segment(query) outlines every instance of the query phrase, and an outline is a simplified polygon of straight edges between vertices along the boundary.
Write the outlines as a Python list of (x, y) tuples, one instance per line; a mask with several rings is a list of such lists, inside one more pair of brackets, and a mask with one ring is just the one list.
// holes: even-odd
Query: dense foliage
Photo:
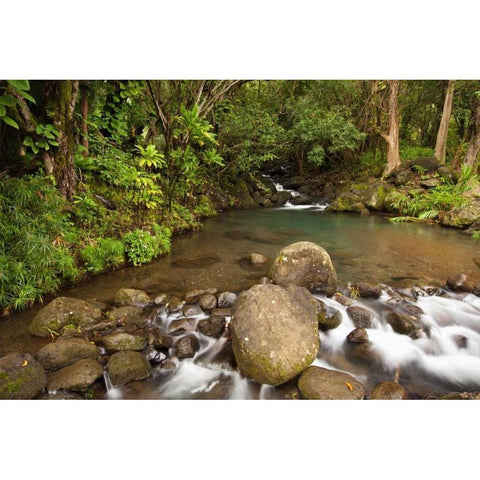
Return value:
[[(236, 80), (154, 81), (43, 81), (9, 80), (0, 83), (0, 309), (20, 309), (67, 282), (126, 264), (141, 265), (169, 251), (172, 234), (201, 228), (200, 219), (218, 214), (208, 195), (209, 191), (235, 185), (239, 177), (278, 165), (295, 174), (313, 175), (320, 170), (358, 177), (385, 175), (391, 147), (386, 133), (392, 126), (392, 106), (399, 107), (398, 148), (401, 161), (434, 156), (448, 88), (454, 86), (446, 81), (402, 81), (394, 98), (391, 81), (240, 81)], [(476, 174), (480, 136), (480, 81), (456, 81), (453, 99), (453, 111), (445, 120), (449, 128), (445, 143), (445, 162), (459, 172), (467, 165), (458, 184), (443, 182), (424, 195), (414, 191), (400, 195), (394, 200), (402, 217), (436, 219), (451, 207), (462, 205), (468, 182)], [(227, 193), (229, 207), (235, 205), (235, 199)]]

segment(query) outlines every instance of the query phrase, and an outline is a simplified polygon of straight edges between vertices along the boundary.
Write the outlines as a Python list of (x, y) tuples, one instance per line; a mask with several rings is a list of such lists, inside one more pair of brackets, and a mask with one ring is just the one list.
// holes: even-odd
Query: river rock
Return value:
[(96, 360), (92, 358), (85, 358), (50, 374), (48, 380), (47, 387), (49, 391), (53, 391), (61, 389), (67, 390), (80, 391), (86, 390), (91, 385), (99, 378), (103, 375), (103, 369), (100, 363)]
[(251, 263), (256, 265), (259, 264), (263, 264), (267, 262), (268, 260), (264, 255), (257, 253), (251, 253), (249, 257)]
[(45, 371), (41, 364), (35, 360), (33, 356), (27, 353), (12, 353), (0, 358), (0, 399), (29, 399), (37, 397), (44, 389), (47, 383), (47, 379)]
[(152, 368), (146, 357), (142, 353), (130, 350), (115, 352), (109, 359), (107, 363), (107, 368), (109, 376), (113, 385), (118, 385), (134, 381), (142, 380), (150, 376)]
[(188, 335), (179, 339), (175, 344), (175, 355), (180, 359), (190, 358), (194, 357), (195, 353), (199, 348), (199, 344), (197, 338), (193, 335)]
[(98, 338), (96, 341), (105, 347), (108, 352), (113, 352), (127, 350), (143, 350), (147, 346), (147, 342), (145, 337), (122, 332), (117, 332)]
[(147, 293), (142, 290), (134, 289), (127, 289), (121, 289), (117, 291), (114, 297), (114, 304), (118, 306), (124, 306), (128, 305), (133, 306), (138, 306), (143, 308), (147, 306), (152, 304), (152, 300), (150, 298)]
[(292, 284), (307, 288), (310, 292), (321, 293), (329, 295), (335, 292), (337, 281), (337, 276), (329, 255), (322, 247), (311, 242), (297, 242), (284, 248), (277, 254), (269, 273), (269, 277), (277, 284), (283, 286)]
[(226, 321), (224, 317), (218, 317), (214, 316), (207, 319), (200, 320), (197, 329), (204, 335), (215, 338), (219, 338), (222, 334), (224, 330), (226, 325)]
[(372, 312), (362, 307), (355, 305), (347, 307), (347, 312), (354, 324), (358, 328), (372, 328), (374, 325), (374, 321), (375, 317)]
[(363, 328), (356, 328), (350, 332), (347, 336), (346, 338), (347, 342), (357, 344), (364, 343), (368, 341), (368, 335), (367, 331)]
[(83, 338), (72, 338), (65, 340), (58, 340), (57, 342), (48, 344), (40, 349), (35, 356), (44, 368), (48, 370), (55, 370), (69, 365), (83, 358), (92, 358), (97, 359), (100, 355), (100, 351), (94, 344)]
[(446, 287), (454, 291), (466, 292), (471, 293), (474, 287), (473, 283), (471, 282), (466, 274), (459, 274), (448, 277), (446, 284)]
[(168, 300), (168, 295), (165, 293), (159, 293), (154, 299), (154, 304), (157, 306), (163, 306), (167, 304)]
[(261, 284), (272, 284), (273, 282), (270, 278), (263, 276), (265, 277), (261, 277), (258, 283)]
[(234, 355), (242, 374), (259, 382), (275, 386), (286, 382), (294, 377), (310, 364), (316, 357), (319, 348), (318, 323), (314, 298), (306, 289), (292, 285), (286, 288), (276, 285), (256, 285), (241, 294), (236, 302), (230, 327)]
[(201, 296), (199, 300), (199, 304), (201, 308), (207, 310), (211, 310), (217, 307), (217, 299), (215, 295), (211, 294), (207, 294), (202, 296)]
[(360, 400), (364, 398), (365, 394), (363, 386), (348, 374), (315, 366), (311, 366), (302, 372), (297, 383), (299, 389), (302, 396), (307, 399), (332, 400)]
[(148, 361), (152, 364), (156, 365), (162, 363), (165, 359), (166, 361), (167, 356), (165, 353), (157, 350), (152, 346), (148, 346), (145, 352), (144, 353)]
[(154, 346), (156, 348), (164, 349), (168, 349), (173, 346), (173, 342), (171, 337), (160, 330), (152, 331), (148, 332), (147, 341), (148, 345)]
[(227, 307), (222, 307), (224, 308), (215, 308), (211, 310), (211, 316), (226, 317), (230, 317), (232, 314), (232, 309)]
[(409, 335), (414, 333), (418, 327), (415, 317), (406, 313), (402, 313), (395, 311), (391, 310), (384, 313), (384, 317), (387, 322), (393, 329), (397, 333), (402, 334)]
[(237, 299), (237, 295), (235, 293), (231, 292), (223, 292), (218, 295), (217, 303), (218, 307), (223, 308), (227, 307), (228, 308), (233, 306)]
[(116, 322), (117, 326), (124, 326), (132, 328), (141, 328), (145, 326), (148, 320), (142, 316), (143, 308), (136, 306), (125, 306), (121, 307), (115, 308), (108, 313), (108, 318)]
[(402, 400), (409, 399), (409, 396), (407, 392), (402, 386), (397, 383), (389, 381), (385, 381), (376, 386), (370, 395), (370, 399), (375, 400)]
[(188, 304), (183, 306), (182, 310), (182, 314), (187, 317), (192, 317), (197, 316), (204, 315), (204, 313), (202, 309), (197, 305), (194, 305)]
[(341, 324), (342, 320), (342, 316), (340, 312), (336, 309), (332, 307), (325, 305), (322, 301), (316, 300), (322, 305), (317, 311), (317, 316), (319, 328), (320, 330), (325, 331), (337, 328)]
[(341, 293), (340, 292), (336, 292), (333, 296), (332, 298), (336, 301), (343, 306), (347, 307), (353, 305), (353, 300), (345, 296)]
[(454, 208), (446, 212), (442, 219), (442, 225), (459, 228), (466, 228), (475, 223), (480, 221), (480, 199), (474, 199), (469, 203), (463, 206), (454, 207)]
[(170, 313), (175, 313), (180, 312), (185, 304), (185, 301), (178, 297), (173, 297), (171, 298), (170, 298), (167, 306)]
[(183, 318), (185, 319), (172, 320), (169, 326), (168, 330), (170, 334), (173, 334), (187, 331), (191, 331), (195, 330), (196, 323), (196, 319), (192, 318)]
[(383, 285), (364, 282), (360, 282), (351, 286), (357, 290), (360, 297), (367, 298), (380, 298), (382, 291)]
[(188, 304), (194, 304), (198, 302), (201, 296), (205, 294), (205, 290), (204, 290), (194, 289), (196, 290), (191, 290), (186, 293), (184, 297), (185, 302)]
[(90, 303), (79, 299), (66, 297), (57, 297), (37, 313), (29, 327), (30, 334), (40, 337), (48, 337), (50, 334), (50, 330), (60, 333), (61, 329), (70, 324), (81, 327), (93, 325), (101, 320), (102, 316), (102, 311), (94, 306)]
[(306, 195), (298, 195), (300, 196), (292, 197), (291, 201), (292, 205), (310, 205), (312, 202), (312, 198)]

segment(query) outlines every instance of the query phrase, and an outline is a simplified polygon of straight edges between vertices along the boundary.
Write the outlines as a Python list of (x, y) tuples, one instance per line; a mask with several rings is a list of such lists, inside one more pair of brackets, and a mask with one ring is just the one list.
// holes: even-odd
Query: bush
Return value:
[(434, 150), (430, 148), (426, 147), (422, 147), (407, 145), (401, 142), (400, 147), (400, 157), (402, 162), (419, 158), (424, 157), (434, 157)]
[(0, 307), (6, 309), (24, 309), (47, 293), (52, 293), (66, 280), (74, 280), (80, 275), (70, 248), (70, 241), (76, 237), (76, 232), (69, 220), (65, 209), (66, 205), (59, 193), (47, 180), (38, 176), (21, 179), (8, 178), (0, 182)]
[(171, 233), (170, 229), (154, 225), (155, 235), (151, 235), (148, 231), (137, 229), (126, 234), (124, 236), (125, 251), (130, 262), (137, 266), (148, 263), (156, 257), (169, 252), (171, 247)]
[(124, 264), (125, 248), (123, 242), (112, 238), (102, 238), (94, 245), (90, 245), (81, 250), (80, 255), (85, 265), (87, 271), (96, 274), (118, 266)]

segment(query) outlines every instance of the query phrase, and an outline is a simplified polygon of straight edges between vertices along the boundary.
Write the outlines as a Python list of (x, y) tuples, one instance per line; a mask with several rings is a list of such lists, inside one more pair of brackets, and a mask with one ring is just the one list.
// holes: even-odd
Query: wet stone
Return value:
[(358, 328), (372, 328), (374, 325), (374, 317), (373, 313), (366, 309), (362, 307), (358, 306), (351, 306), (347, 308), (347, 312), (354, 324)]
[(61, 389), (67, 390), (80, 391), (85, 390), (103, 375), (103, 368), (97, 360), (90, 358), (85, 358), (50, 374), (48, 378), (48, 382), (47, 386), (49, 391), (53, 391)]
[(343, 306), (345, 306), (347, 307), (352, 305), (353, 304), (353, 300), (345, 296), (341, 293), (340, 292), (336, 292), (333, 296), (333, 299)]
[(360, 282), (351, 286), (358, 291), (360, 297), (367, 298), (380, 298), (382, 291), (383, 285), (364, 282)]
[(192, 318), (184, 318), (186, 319), (182, 319), (174, 320), (171, 322), (168, 330), (170, 334), (173, 334), (182, 332), (191, 331), (195, 330), (196, 323), (196, 319)]
[(179, 339), (175, 344), (175, 355), (180, 359), (193, 358), (196, 352), (199, 348), (199, 344), (197, 338), (193, 335), (189, 335)]
[(449, 277), (446, 283), (446, 287), (454, 291), (464, 292), (471, 293), (474, 287), (473, 283), (469, 280), (468, 276), (464, 274), (458, 274)]
[(154, 304), (158, 306), (163, 306), (167, 304), (168, 299), (168, 295), (166, 293), (162, 293), (158, 295), (157, 295), (154, 300)]
[(201, 320), (198, 325), (198, 330), (204, 335), (215, 338), (219, 338), (224, 331), (226, 323), (225, 317), (212, 317), (210, 318)]
[(207, 295), (202, 295), (199, 300), (199, 304), (201, 308), (207, 310), (211, 310), (217, 307), (217, 299), (215, 295), (211, 294), (205, 294)]
[(143, 350), (147, 346), (147, 342), (145, 337), (122, 332), (117, 332), (107, 335), (106, 335), (97, 339), (96, 342), (104, 346), (107, 351), (111, 352), (127, 350)]
[(159, 364), (163, 362), (163, 361), (167, 359), (167, 355), (164, 353), (155, 349), (153, 346), (149, 346), (143, 353), (144, 353), (148, 361), (152, 364)]
[(216, 308), (211, 310), (211, 316), (221, 317), (225, 317), (233, 315), (232, 314), (232, 309), (230, 308)]
[(168, 304), (168, 308), (169, 312), (174, 313), (181, 311), (185, 303), (181, 298), (176, 297), (172, 297), (171, 299), (170, 297)]
[(151, 304), (152, 302), (149, 296), (143, 290), (131, 289), (121, 289), (117, 291), (114, 297), (114, 304), (120, 306), (124, 306), (128, 305), (133, 306), (145, 307)]
[(413, 333), (417, 328), (416, 322), (416, 317), (408, 314), (404, 314), (396, 311), (388, 311), (383, 315), (386, 321), (393, 329), (396, 333), (409, 335)]
[(370, 396), (370, 399), (375, 400), (400, 400), (409, 399), (409, 396), (407, 392), (402, 386), (397, 383), (389, 381), (381, 383), (375, 387)]
[(347, 342), (351, 343), (358, 344), (364, 343), (368, 341), (368, 335), (367, 331), (363, 328), (356, 328), (349, 333), (346, 338)]
[(182, 310), (182, 314), (187, 317), (192, 317), (202, 315), (204, 314), (203, 310), (197, 305), (190, 305), (188, 304), (183, 306)]
[(112, 310), (108, 313), (108, 318), (116, 322), (118, 326), (139, 327), (145, 326), (147, 320), (141, 317), (143, 310), (141, 307), (135, 306), (122, 306), (124, 307), (119, 307)]
[(251, 253), (249, 257), (251, 263), (254, 264), (263, 264), (267, 262), (268, 260), (264, 255), (257, 253)]
[(173, 342), (171, 337), (162, 331), (154, 331), (148, 333), (147, 340), (148, 345), (154, 346), (155, 348), (168, 349), (173, 346)]
[(237, 299), (237, 295), (235, 293), (229, 292), (223, 292), (218, 295), (218, 302), (217, 300), (218, 307), (222, 308), (227, 307), (232, 307)]
[(151, 374), (152, 368), (146, 357), (142, 353), (134, 351), (120, 351), (113, 354), (109, 359), (107, 363), (107, 368), (112, 384), (118, 385), (147, 378)]

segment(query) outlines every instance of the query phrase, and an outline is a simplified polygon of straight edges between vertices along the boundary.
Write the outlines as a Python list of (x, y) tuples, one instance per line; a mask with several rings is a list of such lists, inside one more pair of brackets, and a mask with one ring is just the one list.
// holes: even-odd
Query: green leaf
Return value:
[(17, 90), (29, 90), (30, 88), (29, 81), (27, 80), (7, 80), (8, 83)]
[(42, 133), (44, 128), (43, 125), (39, 124), (38, 124), (35, 129), (37, 134), (41, 134)]
[(7, 116), (2, 116), (1, 118), (7, 125), (11, 126), (16, 129), (18, 130), (19, 128), (19, 126), (16, 121), (11, 118)]
[(19, 91), (18, 93), (24, 98), (35, 104), (36, 104), (36, 102), (34, 98), (29, 94), (24, 91)]
[(6, 115), (6, 107), (4, 105), (0, 105), (0, 117), (2, 117)]
[(4, 96), (0, 96), (0, 105), (10, 106), (14, 106), (16, 105), (16, 101), (15, 98), (9, 95), (2, 95)]

